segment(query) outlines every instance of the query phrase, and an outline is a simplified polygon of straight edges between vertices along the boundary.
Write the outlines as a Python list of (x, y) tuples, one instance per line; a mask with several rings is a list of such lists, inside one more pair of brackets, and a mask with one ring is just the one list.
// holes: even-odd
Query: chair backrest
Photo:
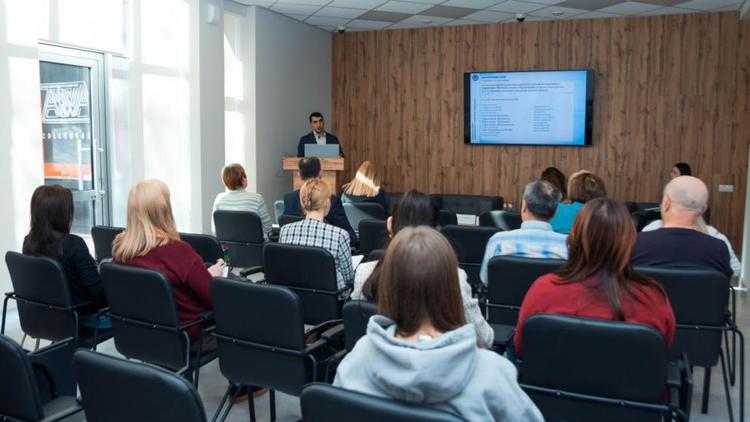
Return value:
[(379, 203), (367, 202), (345, 203), (343, 205), (345, 213), (349, 222), (353, 228), (358, 228), (360, 221), (367, 219), (385, 220), (387, 217), (386, 212)]
[(192, 384), (182, 377), (157, 367), (85, 350), (79, 350), (74, 354), (73, 362), (79, 383), (85, 415), (88, 421), (124, 422), (135, 421), (165, 421), (202, 422), (206, 421), (205, 411), (201, 399)]
[(112, 245), (115, 238), (118, 234), (125, 230), (126, 228), (109, 226), (102, 226), (96, 225), (91, 228), (91, 235), (93, 240), (96, 260), (100, 262), (104, 259), (108, 259), (112, 258)]
[(215, 278), (211, 285), (211, 294), (215, 309), (215, 318), (219, 363), (223, 375), (234, 383), (265, 386), (297, 396), (308, 379), (306, 373), (308, 366), (304, 356), (298, 353), (306, 348), (304, 333), (304, 321), (301, 301), (293, 291), (284, 287), (250, 283), (222, 278)]
[(358, 228), (360, 244), (359, 246), (361, 254), (366, 255), (372, 251), (378, 249), (382, 249), (388, 241), (388, 234), (386, 222), (385, 220), (379, 220), (368, 219), (360, 221)]
[[(549, 314), (538, 314), (530, 317), (525, 321), (523, 329), (523, 359), (520, 371), (520, 381), (547, 420), (598, 421), (605, 415), (607, 421), (661, 420), (660, 416), (652, 411), (637, 409), (621, 404), (620, 400), (659, 405), (663, 403), (666, 382), (667, 360), (667, 346), (662, 336), (654, 329), (644, 325)], [(558, 391), (596, 397), (603, 397), (618, 400), (611, 404), (595, 403), (554, 394)], [(532, 387), (538, 387), (554, 391), (543, 393)]]
[(502, 209), (503, 203), (503, 198), (499, 196), (469, 195), (447, 194), (431, 195), (439, 197), (439, 201), (440, 209), (448, 210), (456, 214), (461, 214), (480, 215), (485, 212)]
[(321, 248), (291, 245), (276, 243), (268, 243), (263, 250), (263, 262), (265, 279), (267, 283), (287, 287), (294, 291), (299, 297), (303, 305), (305, 324), (316, 325), (323, 322), (340, 318), (340, 305), (338, 297), (335, 263), (334, 259), (328, 251)]
[(262, 223), (260, 218), (256, 213), (247, 211), (215, 211), (213, 215), (216, 233), (219, 242), (227, 248), (227, 252), (231, 266), (238, 267), (249, 267), (262, 265), (262, 250), (264, 243)]
[(32, 337), (55, 341), (71, 337), (77, 338), (78, 334), (77, 322), (73, 312), (70, 308), (74, 305), (67, 278), (59, 262), (46, 257), (36, 257), (9, 251), (4, 255), (15, 294), (18, 298), (17, 302), (20, 324), (23, 332)]
[(282, 200), (278, 200), (274, 201), (274, 217), (277, 224), (278, 224), (279, 218), (280, 216), (284, 214), (285, 207), (284, 205), (284, 201)]
[(216, 238), (212, 236), (203, 234), (179, 233), (180, 239), (189, 244), (202, 259), (204, 263), (213, 265), (218, 259), (223, 258), (223, 254), (221, 246)]
[(366, 334), (366, 330), (370, 317), (377, 314), (378, 310), (377, 304), (368, 301), (360, 300), (354, 300), (344, 303), (342, 310), (342, 315), (344, 322), (346, 347), (347, 351), (351, 351), (354, 347), (358, 340)]
[(487, 294), (488, 322), (499, 324), (516, 325), (520, 306), (526, 293), (537, 278), (558, 269), (564, 265), (565, 261), (554, 259), (531, 258), (511, 256), (494, 256), (488, 263), (488, 290)]
[(279, 227), (283, 227), (285, 225), (300, 221), (304, 219), (304, 217), (302, 216), (290, 215), (284, 214), (279, 216), (278, 221)]
[(497, 228), (487, 227), (483, 227), (461, 226), (453, 225), (440, 228), (441, 233), (449, 240), (455, 251), (459, 262), (459, 266), (466, 272), (469, 280), (473, 285), (479, 282), (479, 272), (488, 240), (499, 231)]
[(504, 231), (520, 229), (522, 221), (520, 213), (511, 211), (502, 211), (494, 210), (481, 214), (479, 220), (479, 225), (485, 227), (496, 227)]
[(388, 215), (392, 215), (393, 213), (393, 207), (400, 201), (404, 194), (403, 192), (386, 192), (385, 194), (389, 208), (387, 211)]
[(21, 347), (8, 337), (0, 334), (0, 374), (2, 374), (2, 382), (0, 382), (0, 420), (9, 419), (23, 421), (41, 421), (44, 417), (43, 410), (35, 375), (26, 353)]
[(458, 225), (458, 219), (456, 213), (448, 210), (441, 209), (439, 212), (439, 216), (438, 225), (441, 227), (452, 225)]
[(687, 353), (691, 364), (698, 366), (712, 366), (717, 363), (721, 347), (721, 331), (695, 330), (694, 326), (704, 326), (723, 327), (728, 303), (730, 284), (726, 276), (713, 270), (705, 269), (638, 267), (636, 271), (655, 280), (663, 286), (669, 298), (678, 326), (671, 349), (671, 356), (679, 357), (683, 352)]
[(369, 395), (334, 387), (328, 384), (316, 383), (306, 386), (302, 392), (301, 401), (302, 415), (305, 422), (337, 422), (341, 421), (374, 422), (388, 421), (393, 422), (457, 422), (463, 419), (453, 414), (434, 409)]
[(176, 370), (185, 366), (189, 344), (188, 334), (181, 330), (173, 292), (170, 284), (164, 275), (156, 271), (142, 268), (111, 263), (106, 263), (101, 266), (102, 279), (110, 309), (115, 346), (120, 353), (125, 356)]
[(644, 227), (653, 221), (661, 219), (661, 215), (660, 211), (652, 211), (640, 210), (632, 213), (631, 215), (637, 231), (642, 231)]

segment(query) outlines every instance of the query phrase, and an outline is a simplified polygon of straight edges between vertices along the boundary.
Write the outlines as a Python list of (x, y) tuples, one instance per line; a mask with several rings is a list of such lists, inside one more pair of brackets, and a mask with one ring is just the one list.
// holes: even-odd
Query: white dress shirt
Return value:
[(321, 134), (319, 134), (313, 131), (313, 134), (316, 140), (316, 143), (320, 145), (322, 144), (326, 144), (326, 135), (325, 131)]

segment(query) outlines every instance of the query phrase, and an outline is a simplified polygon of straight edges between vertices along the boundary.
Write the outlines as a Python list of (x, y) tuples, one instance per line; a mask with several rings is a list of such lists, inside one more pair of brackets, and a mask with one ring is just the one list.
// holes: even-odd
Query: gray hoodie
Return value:
[(368, 322), (367, 333), (339, 365), (333, 385), (363, 393), (422, 405), (453, 413), (468, 421), (544, 421), (541, 413), (519, 386), (516, 379), (516, 369), (509, 361), (497, 354), (477, 347), (476, 330), (469, 324), (430, 340), (419, 342), (403, 341), (395, 337), (395, 323), (384, 316), (376, 315)]

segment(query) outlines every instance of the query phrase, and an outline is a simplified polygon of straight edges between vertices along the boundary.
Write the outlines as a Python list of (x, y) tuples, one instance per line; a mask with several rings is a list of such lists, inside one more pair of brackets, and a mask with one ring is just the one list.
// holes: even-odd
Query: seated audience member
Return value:
[[(180, 320), (183, 324), (197, 319), (205, 312), (213, 308), (210, 292), (210, 283), (213, 277), (220, 276), (225, 266), (222, 260), (206, 269), (203, 260), (188, 243), (180, 240), (173, 217), (169, 190), (165, 183), (159, 180), (152, 179), (138, 182), (130, 189), (127, 205), (127, 222), (126, 229), (116, 237), (113, 243), (113, 262), (120, 264), (134, 266), (158, 271), (166, 277), (172, 288)], [(216, 348), (215, 338), (207, 336), (203, 338), (202, 350), (211, 350)], [(197, 340), (201, 330), (206, 327), (196, 325), (187, 330), (193, 342)]]
[(563, 314), (581, 317), (644, 324), (652, 327), (662, 334), (667, 344), (671, 345), (674, 334), (676, 321), (669, 301), (662, 287), (654, 281), (635, 272), (630, 262), (636, 231), (630, 215), (623, 205), (613, 199), (599, 198), (587, 203), (580, 212), (568, 237), (569, 257), (567, 264), (560, 270), (543, 276), (536, 280), (525, 296), (520, 309), (514, 342), (516, 356), (522, 357), (523, 322), (531, 315), (543, 313)]
[(559, 204), (556, 215), (549, 221), (555, 232), (566, 234), (570, 232), (572, 226), (577, 214), (584, 204), (593, 199), (606, 196), (607, 194), (604, 182), (597, 176), (585, 170), (582, 170), (570, 176), (567, 190), (568, 200)]
[[(72, 191), (59, 185), (42, 185), (35, 189), (31, 199), (30, 231), (23, 241), (22, 252), (27, 255), (48, 257), (60, 263), (68, 281), (74, 305), (89, 303), (78, 311), (82, 314), (81, 325), (94, 328), (96, 321), (95, 312), (107, 306), (106, 298), (96, 261), (91, 257), (87, 245), (81, 237), (70, 233), (74, 217), (74, 205)], [(107, 326), (111, 323), (101, 321)]]
[(561, 198), (561, 192), (548, 182), (541, 179), (527, 184), (525, 188), (521, 210), (522, 225), (520, 229), (496, 233), (488, 240), (480, 271), (480, 279), (486, 285), (488, 281), (488, 264), (490, 259), (499, 255), (509, 255), (533, 258), (567, 259), (568, 255), (566, 235), (554, 232), (549, 221), (555, 213)]
[(565, 176), (560, 170), (555, 167), (548, 167), (542, 172), (541, 176), (541, 180), (544, 180), (550, 183), (557, 188), (560, 192), (562, 196), (561, 200), (567, 199), (567, 185)]
[(365, 202), (372, 202), (380, 204), (387, 213), (389, 207), (385, 191), (380, 185), (374, 164), (368, 160), (363, 162), (357, 171), (354, 178), (348, 183), (343, 186), (342, 202), (346, 203)]
[(231, 164), (224, 167), (222, 171), (222, 179), (227, 191), (218, 194), (215, 199), (212, 212), (217, 210), (226, 211), (243, 211), (252, 212), (258, 215), (261, 221), (264, 239), (267, 239), (272, 227), (272, 222), (263, 197), (260, 193), (255, 193), (246, 191), (248, 182), (246, 173), (243, 167), (239, 164)]
[[(741, 267), (741, 263), (736, 255), (728, 238), (714, 227), (706, 224), (702, 217), (700, 217), (695, 221), (694, 229), (720, 240), (724, 242), (728, 249), (730, 257), (730, 264), (734, 276), (736, 277), (740, 275)], [(643, 228), (642, 231), (645, 232), (656, 230), (663, 227), (663, 222), (661, 219), (653, 221)]]
[(354, 391), (430, 407), (456, 414), (466, 421), (543, 421), (542, 415), (516, 381), (516, 369), (509, 361), (496, 353), (478, 348), (475, 328), (465, 322), (456, 268), (458, 263), (451, 245), (440, 233), (429, 227), (407, 227), (398, 232), (385, 252), (377, 294), (379, 314), (369, 320), (366, 334), (343, 360), (337, 370), (334, 385)]
[(691, 167), (686, 163), (682, 162), (678, 162), (672, 167), (670, 174), (670, 179), (674, 179), (680, 176), (691, 176), (692, 174)]
[(708, 189), (700, 179), (690, 176), (679, 176), (668, 183), (665, 188), (661, 205), (662, 229), (638, 233), (633, 256), (633, 265), (642, 266), (697, 268), (709, 268), (731, 277), (733, 272), (730, 262), (729, 250), (723, 241), (695, 229), (696, 223), (705, 210), (708, 199)]
[[(357, 245), (357, 237), (355, 232), (348, 220), (340, 198), (335, 195), (331, 195), (331, 208), (329, 213), (325, 218), (325, 222), (345, 230), (350, 236), (351, 245)], [(319, 158), (315, 157), (301, 158), (298, 163), (300, 179), (304, 182), (311, 179), (320, 178), (321, 166)], [(295, 216), (304, 216), (300, 200), (300, 190), (295, 190), (284, 195), (284, 214)]]
[(300, 189), (300, 201), (305, 211), (305, 219), (282, 227), (280, 233), (279, 243), (303, 246), (319, 247), (327, 250), (333, 257), (335, 262), (337, 283), (339, 289), (344, 288), (346, 284), (351, 283), (354, 275), (352, 264), (349, 234), (346, 231), (338, 227), (325, 223), (325, 216), (329, 213), (331, 206), (331, 194), (330, 187), (322, 179), (314, 178), (305, 182)]
[[(396, 234), (405, 227), (426, 226), (436, 227), (439, 219), (439, 210), (426, 194), (413, 190), (404, 194), (394, 207), (392, 216), (387, 219), (387, 226), (388, 232), (391, 237)], [(478, 301), (472, 295), (472, 290), (467, 280), (467, 276), (463, 269), (457, 268), (465, 320), (475, 327), (480, 347), (491, 348), (494, 337), (494, 332), (489, 324), (485, 319), (478, 305)], [(352, 299), (373, 301), (377, 301), (377, 284), (381, 266), (375, 269), (380, 262), (372, 261), (359, 264), (356, 270)]]

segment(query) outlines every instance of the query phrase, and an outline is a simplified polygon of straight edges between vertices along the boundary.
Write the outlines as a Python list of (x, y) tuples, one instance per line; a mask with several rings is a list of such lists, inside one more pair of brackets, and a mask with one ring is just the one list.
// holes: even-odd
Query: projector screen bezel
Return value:
[[(536, 147), (540, 146), (547, 147), (587, 147), (592, 145), (593, 129), (594, 94), (595, 72), (593, 69), (556, 69), (554, 70), (543, 69), (539, 70), (489, 71), (470, 71), (464, 72), (464, 143), (477, 146), (525, 146)], [(560, 72), (586, 72), (586, 94), (585, 119), (584, 140), (584, 144), (565, 144), (565, 145), (545, 143), (471, 143), (471, 111), (470, 84), (471, 74), (502, 73), (535, 73), (537, 72), (545, 72), (549, 73)]]

